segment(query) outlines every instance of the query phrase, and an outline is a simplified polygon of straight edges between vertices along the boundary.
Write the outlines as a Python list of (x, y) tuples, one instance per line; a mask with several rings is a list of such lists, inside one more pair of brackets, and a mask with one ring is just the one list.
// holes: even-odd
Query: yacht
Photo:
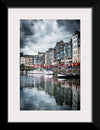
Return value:
[(49, 75), (53, 75), (54, 74), (52, 70), (49, 68), (45, 70), (44, 73), (45, 74)]

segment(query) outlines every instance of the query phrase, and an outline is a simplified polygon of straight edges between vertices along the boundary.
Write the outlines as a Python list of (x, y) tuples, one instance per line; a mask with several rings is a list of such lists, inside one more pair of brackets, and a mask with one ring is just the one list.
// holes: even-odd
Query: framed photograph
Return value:
[[(67, 2), (63, 1), (58, 1), (54, 3), (50, 1), (45, 2), (39, 1), (33, 2), (29, 0), (27, 1), (20, 0), (20, 2), (16, 1), (13, 2), (11, 1), (2, 0), (1, 5), (2, 5), (1, 10), (4, 13), (2, 22), (5, 28), (4, 37), (4, 43), (6, 46), (6, 53), (7, 51), (6, 59), (7, 71), (6, 73), (7, 77), (7, 81), (4, 90), (6, 89), (6, 98), (4, 98), (5, 106), (6, 110), (4, 109), (6, 114), (1, 122), (9, 127), (15, 125), (17, 127), (22, 124), (26, 127), (36, 125), (37, 123), (41, 124), (40, 126), (47, 124), (49, 125), (54, 124), (58, 127), (61, 125), (67, 127), (71, 128), (71, 127), (75, 128), (76, 127), (80, 129), (82, 127), (86, 128), (95, 129), (100, 128), (100, 115), (98, 103), (99, 97), (99, 89), (97, 83), (97, 73), (99, 68), (100, 67), (96, 67), (96, 63), (98, 64), (98, 58), (94, 58), (94, 53), (98, 48), (95, 47), (98, 37), (99, 38), (97, 30), (99, 30), (98, 9), (100, 7), (100, 3), (94, 0), (88, 1), (76, 1), (71, 0)], [(94, 66), (98, 69), (94, 72)]]

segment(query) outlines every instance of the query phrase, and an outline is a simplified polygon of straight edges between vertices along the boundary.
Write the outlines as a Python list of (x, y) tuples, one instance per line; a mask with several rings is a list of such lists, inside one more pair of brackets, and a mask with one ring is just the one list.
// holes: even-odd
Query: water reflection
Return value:
[(26, 75), (21, 75), (20, 78), (20, 109), (23, 110), (80, 110), (80, 81), (75, 79), (71, 80), (59, 79), (56, 77), (51, 75), (33, 74), (28, 74)]

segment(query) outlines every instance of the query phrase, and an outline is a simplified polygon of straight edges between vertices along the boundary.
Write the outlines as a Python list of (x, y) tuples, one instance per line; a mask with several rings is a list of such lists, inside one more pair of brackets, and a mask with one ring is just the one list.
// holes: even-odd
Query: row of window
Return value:
[(78, 51), (76, 50), (72, 52), (74, 53), (72, 54), (78, 54)]
[(73, 41), (74, 39), (78, 39), (78, 35), (73, 35), (75, 36), (72, 36)]

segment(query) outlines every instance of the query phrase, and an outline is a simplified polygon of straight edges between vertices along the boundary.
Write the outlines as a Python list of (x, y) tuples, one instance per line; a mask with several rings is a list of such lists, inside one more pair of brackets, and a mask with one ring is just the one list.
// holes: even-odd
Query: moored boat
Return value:
[(65, 77), (67, 75), (61, 74), (57, 74), (58, 77)]
[(48, 68), (48, 70), (47, 68), (44, 72), (44, 74), (49, 75), (53, 75), (54, 74), (52, 70)]
[(39, 70), (36, 70), (32, 71), (28, 71), (27, 74), (44, 74), (44, 72)]
[(69, 75), (65, 74), (67, 75), (61, 74), (57, 74), (57, 77), (60, 78), (79, 78), (81, 76), (79, 75), (75, 75), (77, 74), (71, 75)]

